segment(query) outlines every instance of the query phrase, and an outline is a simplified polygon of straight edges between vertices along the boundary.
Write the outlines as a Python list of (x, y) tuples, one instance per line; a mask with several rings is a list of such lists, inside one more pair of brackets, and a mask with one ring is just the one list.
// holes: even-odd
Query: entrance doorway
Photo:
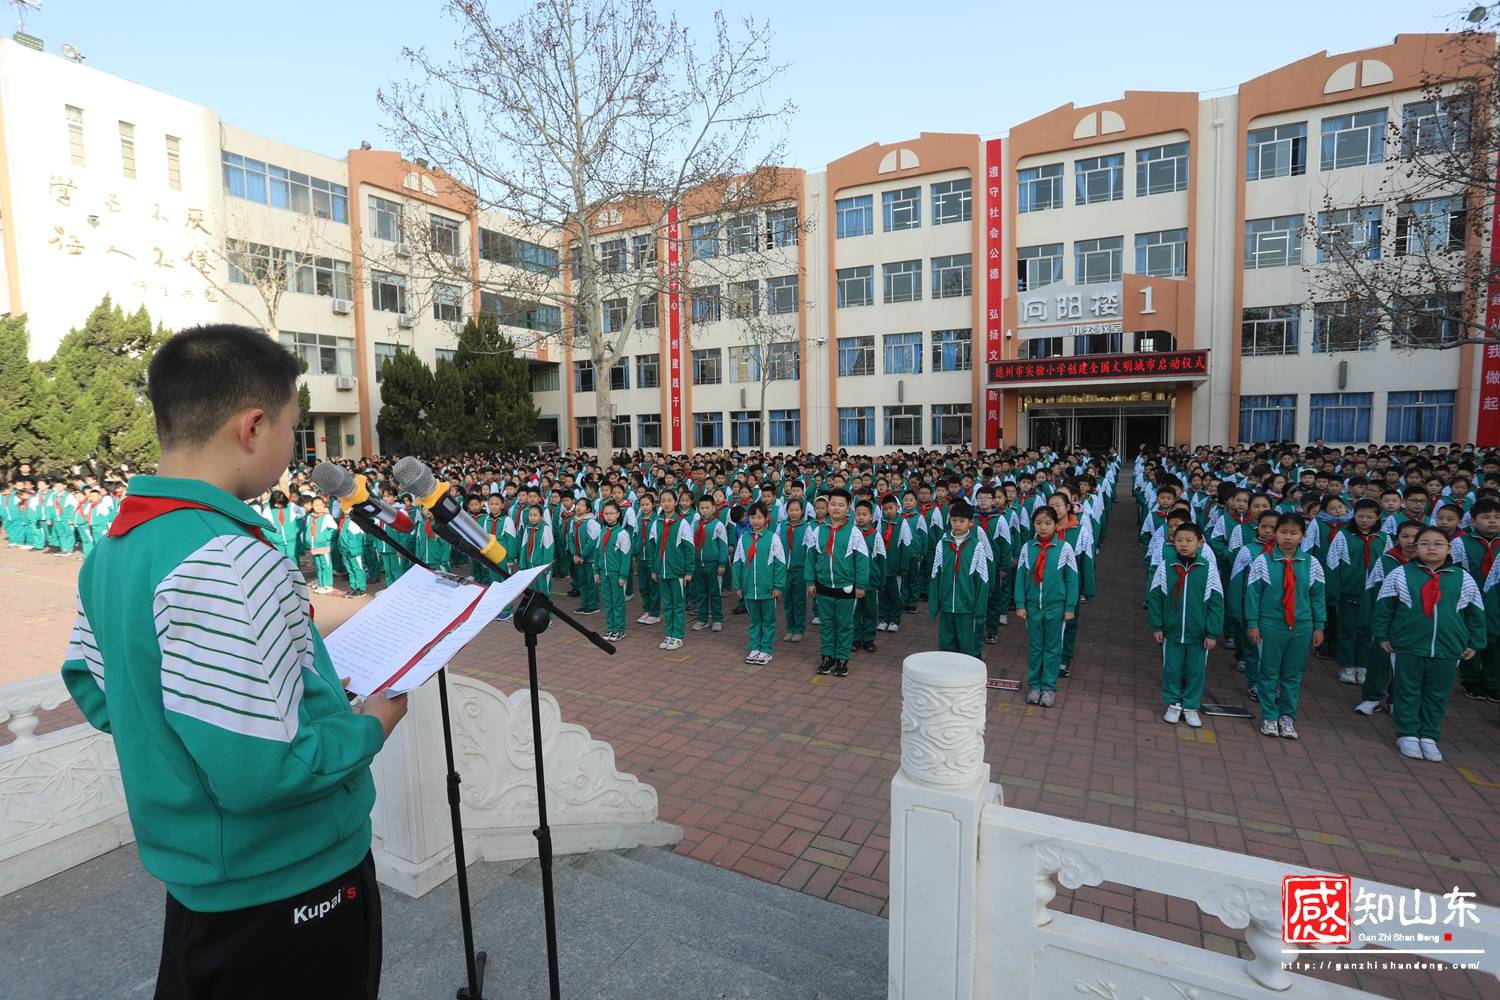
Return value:
[(1167, 415), (1131, 414), (1124, 417), (1125, 447), (1121, 449), (1121, 455), (1132, 456), (1138, 454), (1139, 448), (1143, 445), (1153, 452), (1159, 447), (1167, 443)]
[(1125, 455), (1133, 455), (1142, 443), (1154, 448), (1168, 441), (1170, 412), (1167, 406), (1148, 404), (1128, 406), (1031, 407), (1027, 412), (1029, 437), (1028, 447), (1057, 449), (1084, 448), (1094, 452), (1102, 452), (1112, 447)]

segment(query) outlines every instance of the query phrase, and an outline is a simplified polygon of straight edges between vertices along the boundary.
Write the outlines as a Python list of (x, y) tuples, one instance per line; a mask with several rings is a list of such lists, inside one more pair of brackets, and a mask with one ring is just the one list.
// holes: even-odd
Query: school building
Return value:
[[(452, 354), (461, 320), (481, 310), (502, 317), (530, 362), (543, 439), (585, 448), (597, 441), (598, 388), (607, 378), (615, 445), (688, 451), (724, 447), (878, 450), (941, 446), (1177, 444), (1289, 439), (1361, 444), (1467, 441), (1500, 445), (1500, 352), (1457, 342), (1458, 324), (1431, 323), (1416, 346), (1341, 301), (1318, 302), (1320, 253), (1312, 232), (1333, 233), (1370, 256), (1401, 254), (1439, 229), (1456, 250), (1487, 255), (1490, 225), (1468, 226), (1463, 189), (1388, 204), (1387, 169), (1409, 142), (1451, 134), (1466, 112), (1431, 92), (1431, 76), (1494, 47), (1491, 35), (1457, 45), (1449, 35), (1403, 35), (1376, 49), (1310, 56), (1218, 94), (1126, 91), (1122, 99), (1085, 108), (1066, 104), (995, 136), (932, 133), (858, 149), (816, 171), (782, 170), (763, 204), (727, 215), (713, 198), (684, 199), (666, 232), (643, 227), (631, 212), (606, 209), (594, 220), (595, 254), (613, 270), (670, 267), (677, 278), (642, 315), (616, 367), (604, 374), (557, 335), (574, 320), (543, 300), (502, 299), (483, 289), (498, 268), (519, 269), (544, 282), (568, 282), (570, 246), (475, 207), (471, 193), (437, 170), (364, 145), (335, 160), (224, 124), (216, 112), (13, 40), (0, 40), (0, 311), (28, 315), (33, 357), (44, 357), (106, 292), (127, 309), (144, 304), (169, 329), (213, 319), (265, 326), (305, 358), (316, 418), (301, 444), (309, 454), (355, 456), (378, 451), (379, 363), (402, 349), (433, 363)], [(273, 304), (245, 274), (245, 252), (296, 275)], [(603, 328), (620, 327), (622, 306), (606, 301)], [(411, 247), (411, 219), (421, 219), (424, 247)], [(1462, 303), (1481, 322), (1485, 300)], [(430, 242), (450, 265), (434, 270)]]

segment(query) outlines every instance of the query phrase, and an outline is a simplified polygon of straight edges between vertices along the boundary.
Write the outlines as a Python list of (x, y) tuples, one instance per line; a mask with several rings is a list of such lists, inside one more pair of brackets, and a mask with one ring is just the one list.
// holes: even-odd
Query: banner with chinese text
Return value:
[(1161, 376), (1169, 378), (1207, 376), (1208, 350), (1142, 353), (1123, 355), (1099, 355), (1004, 361), (989, 366), (989, 381), (993, 383), (1033, 383), (1062, 380), (1131, 378)]
[[(985, 221), (986, 279), (985, 365), (991, 365), (1002, 361), (1004, 284), (1003, 279), (1004, 244), (1003, 233), (1003, 160), (1001, 139), (986, 141), (986, 217)], [(987, 390), (985, 403), (984, 448), (992, 450), (1000, 447), (1000, 392)]]
[(674, 207), (669, 210), (667, 230), (668, 302), (669, 321), (668, 326), (669, 348), (669, 392), (670, 450), (677, 453), (683, 450), (682, 434), (681, 319), (681, 259), (680, 230), (678, 208)]
[[(1484, 344), (1480, 383), (1480, 400), (1475, 443), (1479, 447), (1500, 447), (1500, 344)], [(1500, 328), (1500, 280), (1491, 280), (1488, 288), (1484, 321), (1487, 328), (1492, 331)], [(1491, 250), (1491, 275), (1500, 274), (1500, 210), (1492, 217)], [(1463, 429), (1455, 428), (1454, 437), (1461, 440)]]

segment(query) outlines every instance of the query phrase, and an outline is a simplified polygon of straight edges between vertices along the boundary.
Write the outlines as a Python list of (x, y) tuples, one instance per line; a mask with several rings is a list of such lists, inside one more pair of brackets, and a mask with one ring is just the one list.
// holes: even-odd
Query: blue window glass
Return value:
[(1394, 392), (1388, 393), (1386, 443), (1450, 443), (1453, 439), (1454, 412), (1456, 392), (1451, 390)]

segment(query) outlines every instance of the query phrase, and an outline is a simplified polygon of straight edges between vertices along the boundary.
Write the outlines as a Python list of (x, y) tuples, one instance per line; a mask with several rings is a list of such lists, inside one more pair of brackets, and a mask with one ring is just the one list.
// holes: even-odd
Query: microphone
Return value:
[(410, 494), (430, 515), (435, 523), (434, 531), (450, 542), (458, 542), (466, 549), (473, 549), (494, 566), (499, 568), (508, 553), (495, 537), (484, 531), (462, 507), (452, 493), (448, 482), (437, 482), (431, 468), (414, 457), (408, 456), (399, 460), (393, 468), (393, 474), (401, 490)]
[(342, 467), (330, 461), (322, 461), (313, 469), (312, 478), (319, 490), (338, 499), (341, 505), (376, 520), (383, 526), (399, 533), (406, 533), (412, 531), (413, 523), (406, 513), (390, 506), (369, 491), (365, 475), (353, 475)]

